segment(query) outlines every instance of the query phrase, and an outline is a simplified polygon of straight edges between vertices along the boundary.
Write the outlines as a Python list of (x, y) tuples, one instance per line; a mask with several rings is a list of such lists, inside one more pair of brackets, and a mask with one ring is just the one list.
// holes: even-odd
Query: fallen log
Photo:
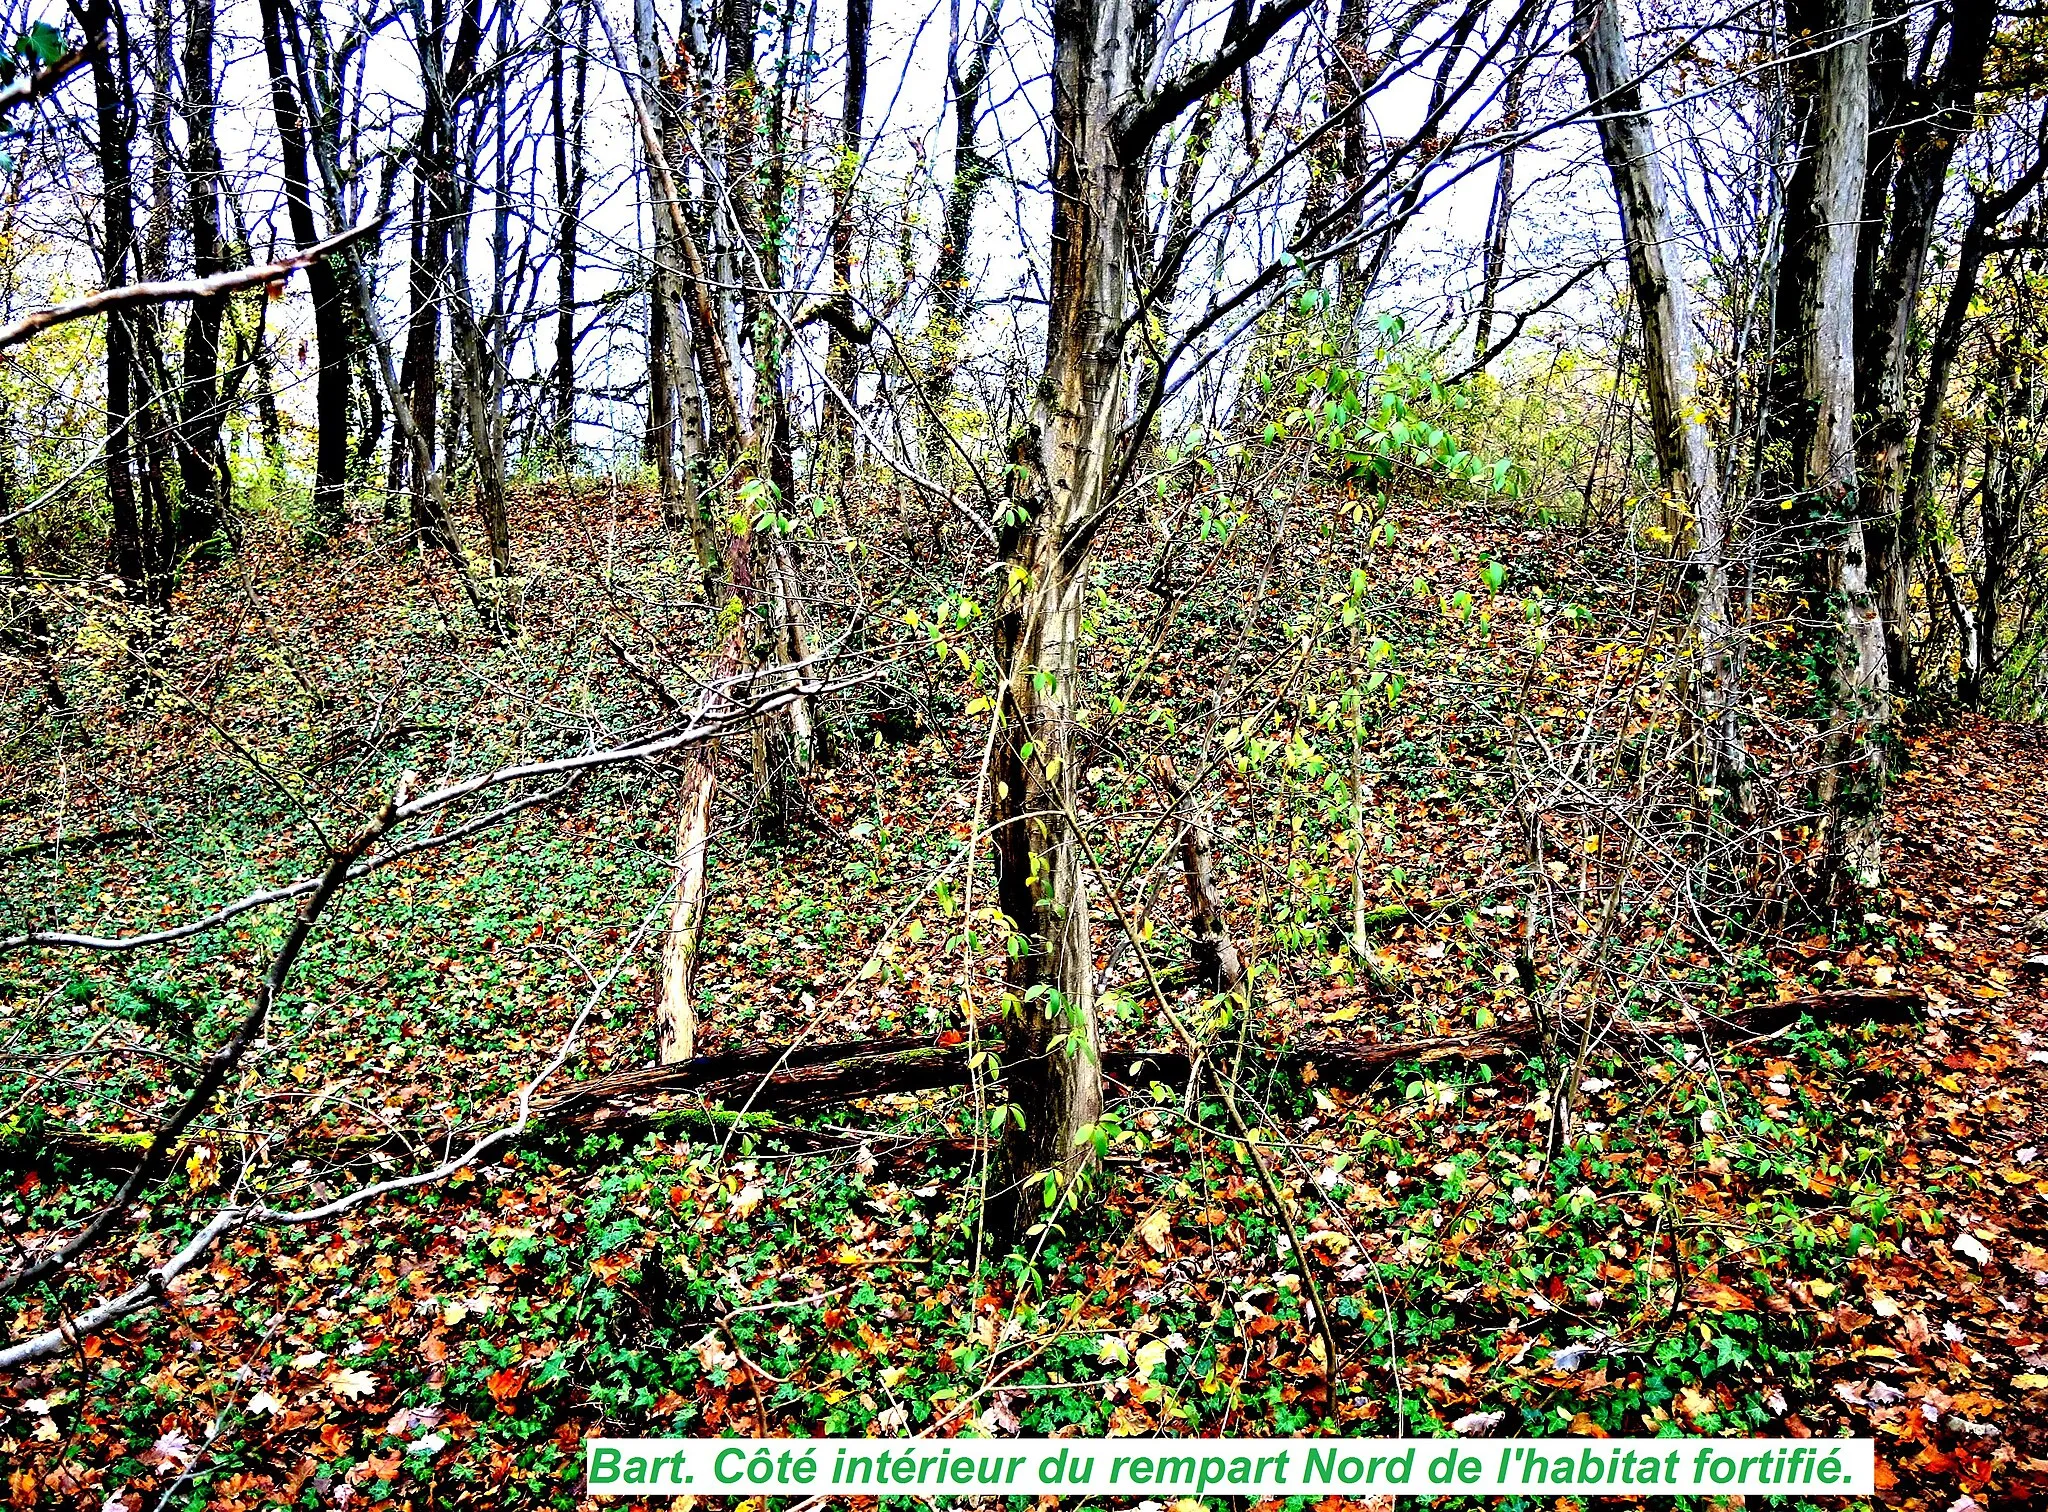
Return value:
[[(939, 1045), (916, 1035), (705, 1055), (680, 1064), (639, 1068), (578, 1083), (533, 1109), (536, 1133), (633, 1136), (666, 1128), (730, 1129), (735, 1119), (809, 1113), (889, 1096), (949, 1090), (970, 1081), (966, 1044)], [(1475, 1034), (1301, 1043), (1258, 1062), (1261, 1067), (1296, 1077), (1311, 1065), (1320, 1085), (1356, 1089), (1371, 1086), (1397, 1064), (1484, 1063), (1522, 1058), (1542, 1048), (1542, 1026), (1526, 1020)], [(1638, 1045), (1663, 1039), (1729, 1041), (1774, 1033), (1808, 1016), (1825, 1023), (1901, 1022), (1925, 1007), (1925, 994), (1917, 989), (1843, 989), (1780, 1001), (1745, 1003), (1682, 1020), (1613, 1020), (1595, 1041), (1603, 1049), (1618, 1039)], [(0, 1168), (25, 1169), (64, 1154), (110, 1172), (134, 1157), (139, 1135), (51, 1132), (0, 1150)], [(1193, 1070), (1186, 1052), (1166, 1049), (1104, 1049), (1104, 1078), (1131, 1091), (1159, 1084), (1184, 1088)], [(445, 1146), (449, 1130), (411, 1135), (312, 1136), (334, 1155), (358, 1157)], [(758, 1132), (777, 1138), (801, 1133), (762, 1122)]]
[[(762, 1112), (801, 1112), (889, 1095), (944, 1090), (968, 1082), (968, 1047), (901, 1038), (780, 1051), (708, 1057), (669, 1067), (651, 1067), (585, 1083), (539, 1111), (566, 1127), (593, 1131), (621, 1131), (649, 1117), (654, 1100), (685, 1093), (696, 1107), (726, 1106)], [(1289, 1074), (1312, 1064), (1322, 1084), (1343, 1087), (1369, 1085), (1398, 1063), (1488, 1062), (1526, 1055), (1541, 1047), (1541, 1026), (1528, 1021), (1474, 1034), (1299, 1045), (1266, 1062)], [(1810, 1015), (1823, 1022), (1897, 1022), (1925, 1006), (1925, 994), (1913, 989), (1850, 989), (1775, 1002), (1735, 1005), (1725, 1012), (1687, 1020), (1615, 1021), (1607, 1032), (1637, 1042), (1667, 1038), (1727, 1040), (1774, 1032)], [(1103, 1050), (1104, 1078), (1129, 1089), (1159, 1083), (1183, 1088), (1191, 1072), (1189, 1057), (1180, 1050)]]

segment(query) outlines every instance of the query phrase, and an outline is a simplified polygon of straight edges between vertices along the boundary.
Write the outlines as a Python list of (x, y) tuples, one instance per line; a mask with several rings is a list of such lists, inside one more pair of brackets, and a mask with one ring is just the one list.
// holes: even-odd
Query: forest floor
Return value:
[[(1370, 744), (1390, 864), (1373, 903), (1461, 898), (1384, 933), (1390, 988), (1351, 978), (1329, 957), (1324, 914), (1346, 915), (1326, 795), (1304, 782), (1270, 809), (1230, 783), (1219, 798), (1219, 861), (1238, 918), (1268, 920), (1278, 874), (1293, 934), (1251, 925), (1275, 972), (1244, 1032), (1242, 1091), (1305, 1240), (1294, 1248), (1214, 1099), (1132, 1084), (1096, 1202), (1026, 1254), (999, 1254), (975, 1221), (986, 1088), (890, 1097), (717, 1136), (686, 1115), (632, 1136), (540, 1134), (492, 1164), (318, 1228), (243, 1232), (156, 1311), (0, 1386), (0, 1452), (14, 1509), (576, 1506), (587, 1433), (1313, 1433), (1328, 1417), (1324, 1347), (1305, 1310), (1306, 1277), (1332, 1301), (1345, 1431), (1627, 1436), (1668, 1431), (1876, 1436), (1884, 1505), (1964, 1512), (2048, 1497), (2048, 1100), (2048, 747), (2041, 731), (1965, 718), (1910, 736), (1893, 803), (1893, 879), (1862, 916), (1776, 941), (1729, 976), (1698, 954), (1659, 964), (1677, 1003), (1787, 1000), (1830, 987), (1925, 988), (1928, 1012), (1908, 1024), (1802, 1023), (1701, 1056), (1680, 1039), (1595, 1050), (1572, 1143), (1545, 1149), (1546, 1078), (1519, 1057), (1412, 1062), (1344, 1087), (1316, 1071), (1315, 1049), (1526, 1022), (1508, 955), (1519, 931), (1498, 837), (1511, 790), (1498, 729), (1534, 670), (1503, 634), (1400, 609), (1409, 692)], [(396, 1129), (489, 1127), (666, 884), (671, 773), (597, 782), (556, 813), (426, 857), (342, 895), (226, 1114), (186, 1144), (157, 1229), (104, 1249), (61, 1291), (8, 1302), (14, 1338), (45, 1327), (154, 1259), (241, 1172), (284, 1202), (317, 1199), (390, 1170), (389, 1153), (334, 1153)], [(525, 640), (443, 670), (456, 635), (408, 562), (373, 550), (314, 563), (260, 543), (178, 606), (222, 721), (267, 763), (386, 781), (423, 752), (466, 772), (532, 737), (533, 709), (638, 695), (597, 643), (591, 605), (537, 572)], [(930, 879), (961, 838), (980, 745), (955, 696), (950, 722), (858, 742), (809, 785), (816, 821), (775, 845), (722, 829), (705, 967), (712, 1049), (907, 1034), (957, 1040), (958, 959)], [(185, 716), (123, 717), (45, 737), (24, 684), (0, 772), (10, 914), (137, 929), (304, 867), (291, 806)], [(110, 1190), (104, 1170), (51, 1149), (149, 1128), (191, 1046), (213, 1043), (241, 1009), (275, 920), (151, 959), (26, 952), (0, 963), (0, 1093), (10, 1231), (28, 1242), (74, 1223)], [(1378, 572), (1485, 591), (1482, 563), (1621, 625), (1635, 602), (1607, 544), (1571, 532), (1421, 505)], [(595, 492), (521, 524), (530, 559), (673, 573), (649, 505)], [(1147, 665), (1158, 707), (1192, 728), (1210, 684), (1294, 643), (1281, 624), (1246, 637), (1198, 604), (1190, 641)], [(651, 957), (601, 993), (577, 1079), (645, 1063)], [(1538, 700), (1565, 727), (1601, 677), (1592, 631)], [(1118, 785), (1126, 755), (1090, 794), (1105, 829), (1146, 819)], [(1119, 1049), (1167, 1042), (1128, 999), (1105, 1028)], [(1121, 676), (1142, 637), (1104, 608), (1103, 668)], [(74, 855), (37, 851), (50, 813), (105, 843)]]

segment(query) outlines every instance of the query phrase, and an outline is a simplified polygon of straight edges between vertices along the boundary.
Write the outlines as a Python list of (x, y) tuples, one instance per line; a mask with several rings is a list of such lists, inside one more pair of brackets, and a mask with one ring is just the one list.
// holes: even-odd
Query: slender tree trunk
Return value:
[(1121, 338), (1133, 235), (1131, 166), (1116, 133), (1117, 110), (1138, 67), (1139, 20), (1129, 0), (1086, 0), (1054, 12), (1052, 226), (1046, 364), (1036, 392), (1032, 434), (1020, 440), (1013, 476), (1024, 482), (1001, 543), (1010, 582), (996, 621), (996, 650), (1003, 683), (992, 824), (999, 903), (1024, 943), (1009, 956), (1003, 1071), (1016, 1117), (1006, 1125), (1006, 1186), (996, 1216), (1013, 1231), (1029, 1222), (1028, 1192), (1047, 1177), (1057, 1192), (1087, 1168), (1102, 1097), (1085, 855), (1072, 826), (1077, 807), (1072, 734), (1079, 692), (1080, 642), (1088, 535), (1098, 526), (1125, 386)]
[[(680, 257), (675, 242), (677, 220), (661, 202), (650, 203), (654, 254), (649, 291), (649, 400), (646, 450), (655, 467), (664, 520), (673, 530), (685, 526), (684, 481), (677, 468), (678, 425), (676, 397), (679, 375), (674, 369), (675, 324), (683, 319), (676, 290), (680, 279)], [(653, 0), (635, 0), (634, 33), (641, 91), (659, 127), (659, 150), (668, 157), (677, 109), (666, 83), (658, 19)], [(660, 178), (649, 168), (650, 201)], [(675, 183), (672, 170), (668, 182)]]
[(172, 50), (170, 0), (149, 0), (149, 95), (147, 125), (149, 148), (149, 210), (142, 233), (137, 261), (139, 276), (152, 281), (168, 276), (172, 197), (170, 185), (173, 148), (170, 135)]
[[(180, 454), (182, 506), (179, 522), (181, 539), (190, 545), (213, 540), (224, 531), (226, 478), (220, 468), (220, 440), (226, 413), (219, 401), (219, 350), (229, 296), (220, 294), (193, 302), (183, 343), (183, 394)], [(183, 60), (186, 149), (187, 226), (195, 276), (204, 278), (223, 270), (220, 212), (221, 159), (214, 128), (218, 99), (214, 77), (215, 0), (186, 0)]]
[(1002, 0), (985, 0), (980, 28), (963, 72), (958, 35), (952, 37), (948, 55), (949, 83), (954, 118), (953, 175), (946, 194), (939, 250), (932, 276), (933, 304), (927, 335), (931, 366), (925, 385), (929, 432), (926, 446), (931, 464), (943, 477), (953, 461), (947, 417), (973, 297), (967, 273), (975, 208), (994, 166), (978, 149), (978, 129), (982, 98), (1000, 31)]
[[(788, 404), (789, 350), (781, 326), (774, 320), (764, 297), (755, 331), (755, 427), (778, 514), (789, 514), (795, 502), (794, 439)], [(785, 829), (816, 752), (810, 700), (798, 699), (784, 712), (757, 721), (756, 821), (758, 834), (778, 835)], [(768, 531), (757, 565), (766, 577), (766, 604), (774, 631), (772, 643), (756, 652), (766, 661), (805, 659), (808, 639), (795, 543), (779, 525)], [(794, 7), (784, 10), (779, 52), (767, 112), (767, 154), (761, 179), (767, 220), (780, 225), (788, 214), (790, 136), (788, 131)], [(774, 297), (784, 287), (780, 237), (764, 237), (749, 263), (767, 297)], [(858, 101), (842, 115), (842, 150), (850, 119), (856, 155), (860, 122)], [(865, 37), (856, 57), (860, 70), (858, 96), (865, 97)], [(850, 429), (850, 416), (830, 405), (827, 414), (834, 415)]]
[[(16, 641), (41, 677), (50, 707), (61, 712), (69, 707), (56, 654), (56, 642), (28, 567), (18, 526), (11, 521), (0, 528), (0, 544), (4, 546), (11, 591), (0, 597), (0, 602), (19, 612), (22, 631), (9, 637)], [(16, 506), (16, 447), (11, 437), (0, 441), (0, 519), (12, 514)]]
[(1243, 962), (1228, 929), (1222, 892), (1216, 878), (1211, 818), (1207, 807), (1189, 785), (1181, 780), (1169, 757), (1160, 757), (1160, 775), (1171, 795), (1188, 904), (1192, 967), (1207, 992), (1237, 995), (1246, 984)]
[[(163, 313), (160, 307), (142, 307), (133, 316), (137, 421), (132, 434), (145, 543), (151, 557), (151, 577), (157, 584), (156, 607), (167, 605), (176, 564), (178, 536), (175, 499), (166, 476), (167, 461), (175, 456), (180, 397), (171, 387), (163, 355)], [(149, 207), (137, 248), (136, 267), (140, 277), (151, 280), (168, 277), (173, 200), (171, 122), (172, 37), (169, 0), (151, 0), (148, 60), (149, 97), (146, 122), (149, 151)]]
[[(128, 596), (140, 602), (149, 596), (148, 552), (135, 489), (132, 436), (135, 419), (135, 338), (131, 315), (116, 312), (107, 318), (105, 340), (107, 435), (104, 456), (105, 483), (111, 517), (111, 563)], [(129, 143), (134, 127), (131, 95), (128, 90), (125, 34), (106, 29), (107, 10), (97, 4), (91, 14), (101, 22), (92, 31), (108, 37), (107, 45), (93, 50), (90, 65), (94, 83), (96, 144), (104, 207), (101, 246), (102, 281), (109, 286), (129, 281), (134, 244), (132, 165)]]
[(1860, 415), (1858, 469), (1873, 581), (1882, 596), (1890, 678), (1901, 691), (1910, 691), (1919, 675), (1914, 660), (1909, 576), (1919, 553), (1918, 518), (1904, 506), (1911, 439), (1906, 384), (1913, 357), (1912, 337), (1937, 218), (1956, 150), (1974, 126), (1977, 98), (1983, 83), (1998, 8), (1988, 0), (1964, 0), (1947, 8), (1946, 48), (1938, 74), (1905, 79), (1906, 16), (1902, 12), (1874, 34), (1888, 61), (1885, 72), (1894, 82), (1893, 129), (1872, 135), (1873, 161), (1866, 167), (1864, 269), (1859, 315), (1858, 411)]
[[(428, 442), (430, 466), (433, 429), (431, 394), (423, 418), (419, 400), (423, 371), (436, 361), (438, 307), (427, 272), (429, 231), (425, 176), (415, 172), (412, 185), (408, 264), (408, 305), (405, 345), (400, 364), (398, 389), (393, 395), (394, 409), (402, 407)], [(413, 465), (414, 453), (410, 438), (402, 431), (394, 431), (391, 447), (388, 486), (394, 498), (402, 491), (410, 495), (409, 516), (415, 531), (424, 529), (423, 493), (426, 477)], [(426, 141), (427, 127), (423, 123), (421, 140)]]
[(558, 217), (557, 250), (557, 303), (553, 375), (555, 446), (565, 469), (573, 473), (576, 453), (575, 298), (579, 232), (587, 171), (584, 154), (589, 18), (588, 3), (578, 4), (578, 32), (575, 48), (573, 98), (565, 116), (564, 39), (561, 33), (561, 4), (556, 5), (552, 99), (555, 146), (554, 166)]
[(1979, 491), (1979, 541), (1982, 563), (1976, 582), (1974, 626), (1976, 644), (1967, 658), (1973, 672), (1972, 703), (1982, 705), (2000, 665), (1999, 639), (2004, 625), (2007, 591), (2015, 576), (2028, 493), (2016, 456), (2034, 445), (2041, 417), (2037, 400), (2039, 384), (2036, 370), (2030, 362), (2023, 369), (2011, 342), (2001, 347), (1990, 409), (1995, 418), (1986, 437), (1983, 478)]
[[(333, 535), (347, 526), (345, 494), (348, 455), (352, 346), (345, 299), (332, 258), (323, 258), (307, 267), (308, 286), (313, 300), (317, 354), (316, 413), (318, 435), (313, 500), (313, 519), (321, 529)], [(265, 55), (270, 72), (271, 98), (283, 164), (287, 214), (293, 237), (302, 249), (322, 239), (315, 217), (308, 160), (307, 125), (288, 65), (281, 0), (259, 0)]]
[(1695, 585), (1694, 624), (1700, 647), (1702, 704), (1709, 752), (1707, 783), (1740, 795), (1746, 762), (1738, 720), (1737, 649), (1730, 622), (1727, 519), (1712, 445), (1698, 402), (1688, 289), (1673, 255), (1677, 242), (1668, 209), (1661, 164), (1639, 78), (1628, 57), (1617, 0), (1578, 0), (1573, 47), (1587, 84), (1621, 216), (1628, 267), (1644, 334), (1644, 368), (1655, 448), (1665, 486), (1693, 520)]
[(999, 1226), (1022, 1228), (1042, 1182), (1063, 1203), (1092, 1160), (1102, 1095), (1085, 852), (1078, 824), (1073, 731), (1079, 709), (1081, 624), (1092, 543), (1116, 501), (1109, 495), (1127, 386), (1125, 339), (1129, 286), (1142, 227), (1130, 219), (1156, 135), (1253, 57), (1308, 1), (1279, 0), (1204, 63), (1150, 94), (1144, 84), (1159, 44), (1160, 13), (1138, 0), (1076, 0), (1053, 10), (1051, 233), (1045, 367), (1034, 391), (1031, 427), (1014, 444), (1010, 474), (1014, 496), (999, 543), (1008, 573), (993, 636), (1002, 683), (999, 738), (993, 756), (992, 835), (999, 903), (1021, 940), (1006, 965), (1004, 1072), (1013, 1116), (1005, 1121), (1005, 1182), (993, 1196)]
[(1884, 627), (1870, 575), (1864, 521), (1859, 509), (1856, 440), (1856, 297), (1859, 229), (1866, 165), (1870, 0), (1817, 0), (1809, 32), (1822, 43), (1808, 62), (1810, 101), (1802, 147), (1813, 184), (1802, 215), (1787, 218), (1787, 260), (1795, 247), (1806, 270), (1799, 321), (1803, 454), (1794, 458), (1811, 517), (1826, 522), (1821, 548), (1832, 628), (1825, 672), (1831, 722), (1817, 795), (1825, 811), (1823, 864), (1826, 886), (1836, 893), (1873, 888), (1881, 882), (1885, 775), (1884, 735), (1890, 696)]
[(1512, 216), (1517, 148), (1513, 137), (1521, 131), (1521, 101), (1526, 70), (1530, 31), (1539, 17), (1532, 10), (1517, 31), (1514, 51), (1503, 91), (1501, 129), (1509, 138), (1500, 150), (1484, 245), (1481, 298), (1475, 322), (1474, 363), (1485, 363), (1490, 346), (1498, 296), (1506, 264)]
[(723, 17), (726, 69), (724, 81), (724, 187), (729, 216), (712, 215), (714, 225), (723, 225), (722, 244), (731, 269), (734, 374), (745, 386), (736, 390), (734, 425), (761, 435), (766, 352), (776, 335), (769, 327), (758, 262), (770, 250), (762, 215), (761, 165), (757, 156), (761, 89), (756, 56), (761, 0), (723, 0)]
[[(1359, 118), (1359, 104), (1373, 77), (1369, 56), (1369, 21), (1367, 0), (1339, 0), (1331, 51), (1325, 69), (1325, 115), (1339, 120), (1335, 141), (1323, 149), (1309, 221), (1328, 220), (1317, 239), (1321, 245), (1344, 243), (1357, 233), (1363, 211), (1360, 196), (1365, 161), (1364, 128)], [(1359, 273), (1359, 249), (1354, 246), (1340, 254), (1335, 270), (1339, 297), (1349, 307)]]
[[(1912, 444), (1901, 481), (1893, 485), (1898, 495), (1898, 541), (1885, 583), (1883, 610), (1888, 632), (1896, 620), (1910, 642), (1910, 561), (1927, 549), (1926, 526), (1940, 430), (1954, 363), (1961, 349), (1969, 312), (1994, 235), (2002, 220), (2035, 191), (2048, 171), (2048, 122), (2044, 124), (2031, 164), (2007, 187), (1994, 195), (1978, 195), (1959, 249), (1949, 293), (1929, 344), (1926, 375), (1912, 428)], [(1933, 548), (1947, 594), (1955, 603), (1953, 580), (1938, 542)], [(1974, 654), (1974, 627), (1963, 630), (1965, 655)], [(1917, 673), (1908, 654), (1904, 665), (1917, 685)]]
[[(661, 993), (656, 1012), (658, 1055), (664, 1065), (688, 1060), (696, 1054), (695, 986), (708, 890), (708, 854), (717, 781), (718, 745), (714, 742), (692, 747), (682, 763), (670, 918), (662, 949)], [(640, 84), (640, 70), (629, 71), (617, 38), (601, 6), (592, 8), (616, 68), (624, 75), (644, 153), (655, 214), (666, 219), (682, 258), (692, 310), (671, 322), (670, 362), (679, 382), (693, 382), (700, 365), (716, 382), (719, 404), (727, 414), (738, 415), (731, 356), (715, 317), (702, 259), (691, 232), (653, 106)], [(706, 713), (723, 710), (720, 684), (744, 668), (754, 607), (752, 530), (730, 531), (719, 553), (711, 549), (705, 512), (693, 508), (691, 517), (699, 529), (700, 552), (706, 561), (706, 594), (718, 608), (706, 670)], [(701, 469), (703, 441), (695, 422), (679, 427), (685, 448), (685, 479)], [(743, 493), (757, 449), (754, 436), (739, 437), (735, 463)], [(686, 397), (685, 418), (693, 422), (702, 409), (693, 388)]]
[[(868, 47), (872, 13), (871, 0), (846, 0), (847, 61), (838, 152), (833, 181), (834, 202), (831, 239), (836, 317), (831, 324), (826, 369), (831, 386), (851, 404), (857, 400), (859, 369), (853, 291), (854, 199), (861, 156), (868, 73)], [(843, 501), (851, 474), (854, 432), (852, 410), (827, 397), (819, 448), (826, 457), (834, 494)]]

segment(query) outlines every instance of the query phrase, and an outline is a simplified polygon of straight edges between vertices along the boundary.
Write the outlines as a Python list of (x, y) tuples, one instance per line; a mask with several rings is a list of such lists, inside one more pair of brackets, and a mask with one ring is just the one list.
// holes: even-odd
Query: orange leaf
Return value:
[(493, 1373), (486, 1381), (486, 1387), (499, 1412), (510, 1414), (514, 1409), (517, 1399), (523, 1390), (526, 1377), (523, 1371), (507, 1368)]
[(1753, 1299), (1719, 1282), (1699, 1283), (1692, 1289), (1691, 1296), (1693, 1300), (1712, 1307), (1717, 1311), (1753, 1311), (1756, 1305)]

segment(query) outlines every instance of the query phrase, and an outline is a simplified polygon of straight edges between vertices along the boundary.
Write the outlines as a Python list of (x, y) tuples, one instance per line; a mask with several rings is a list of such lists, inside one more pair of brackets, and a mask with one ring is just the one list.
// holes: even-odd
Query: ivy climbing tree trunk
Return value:
[(1794, 73), (1806, 107), (1800, 144), (1807, 185), (1787, 204), (1785, 261), (1801, 269), (1796, 325), (1800, 404), (1793, 428), (1795, 480), (1808, 518), (1820, 524), (1817, 546), (1825, 589), (1829, 642), (1823, 664), (1831, 722), (1816, 796), (1823, 813), (1820, 864), (1823, 888), (1838, 895), (1873, 888), (1881, 881), (1886, 760), (1883, 741), (1890, 699), (1884, 627), (1873, 583), (1858, 485), (1857, 420), (1857, 273), (1869, 119), (1868, 61), (1871, 0), (1815, 0), (1795, 7), (1794, 26), (1815, 44)]
[(1127, 389), (1126, 327), (1136, 244), (1147, 228), (1132, 221), (1153, 142), (1166, 127), (1260, 51), (1308, 0), (1281, 0), (1232, 33), (1216, 55), (1164, 77), (1160, 13), (1140, 0), (1072, 0), (1053, 9), (1051, 186), (1052, 215), (1046, 357), (1027, 432), (1014, 443), (1013, 502), (999, 541), (1008, 573), (995, 627), (1002, 724), (994, 757), (993, 831), (999, 903), (1023, 943), (1010, 954), (1004, 998), (1004, 1069), (1012, 1115), (1005, 1125), (1005, 1173), (993, 1205), (998, 1223), (1014, 1231), (1027, 1226), (1039, 1182), (1066, 1204), (1091, 1160), (1103, 1100), (1084, 843), (1079, 835), (1073, 749), (1079, 706), (1081, 632), (1090, 548), (1116, 502), (1108, 493)]

